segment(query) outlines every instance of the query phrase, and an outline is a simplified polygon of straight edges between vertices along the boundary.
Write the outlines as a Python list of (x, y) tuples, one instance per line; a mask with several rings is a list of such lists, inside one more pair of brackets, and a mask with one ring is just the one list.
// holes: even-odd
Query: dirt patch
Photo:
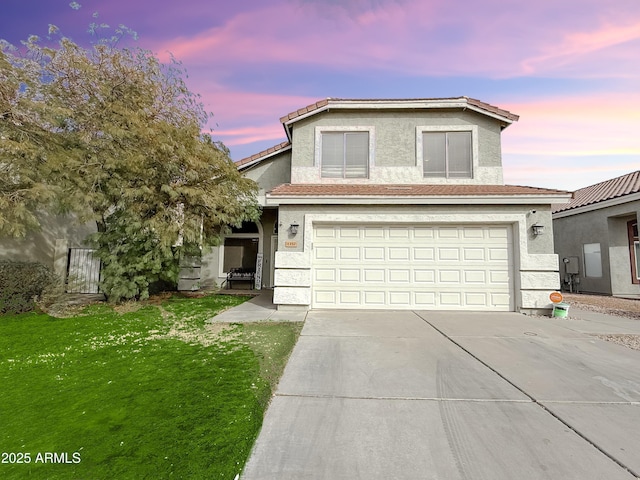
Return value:
[(156, 334), (149, 337), (150, 340), (173, 338), (191, 344), (199, 344), (205, 346), (210, 346), (222, 340), (230, 340), (238, 337), (238, 330), (236, 325), (225, 323), (208, 323), (199, 328), (182, 321), (176, 321), (171, 326), (168, 332), (164, 334)]

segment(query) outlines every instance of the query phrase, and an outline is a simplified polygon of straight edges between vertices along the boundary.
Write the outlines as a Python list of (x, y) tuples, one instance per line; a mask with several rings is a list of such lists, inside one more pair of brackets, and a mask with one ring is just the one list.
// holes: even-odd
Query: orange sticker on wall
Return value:
[(563, 298), (562, 294), (559, 292), (552, 292), (549, 297), (552, 302), (554, 303), (558, 303), (562, 302)]

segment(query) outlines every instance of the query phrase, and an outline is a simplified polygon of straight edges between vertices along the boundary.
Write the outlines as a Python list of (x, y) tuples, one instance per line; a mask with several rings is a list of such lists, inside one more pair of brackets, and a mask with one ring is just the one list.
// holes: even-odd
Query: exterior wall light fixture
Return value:
[(533, 234), (536, 236), (544, 234), (545, 227), (543, 225), (535, 224), (531, 226), (533, 227), (532, 228)]
[(298, 231), (299, 224), (295, 223), (291, 223), (289, 227), (289, 232), (290, 230), (291, 235), (296, 235)]

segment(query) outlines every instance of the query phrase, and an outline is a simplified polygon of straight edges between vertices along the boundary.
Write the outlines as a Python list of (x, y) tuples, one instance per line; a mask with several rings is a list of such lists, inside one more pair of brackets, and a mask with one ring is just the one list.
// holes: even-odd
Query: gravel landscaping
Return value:
[(640, 320), (640, 299), (630, 299), (608, 296), (563, 293), (564, 301), (577, 308), (599, 312), (623, 317), (636, 319)]
[[(640, 299), (628, 299), (609, 296), (590, 295), (580, 294), (567, 294), (563, 294), (565, 302), (576, 308), (586, 310), (633, 319), (640, 321)], [(597, 335), (598, 338), (625, 346), (636, 350), (640, 350), (640, 335), (624, 334), (610, 334), (606, 335)]]

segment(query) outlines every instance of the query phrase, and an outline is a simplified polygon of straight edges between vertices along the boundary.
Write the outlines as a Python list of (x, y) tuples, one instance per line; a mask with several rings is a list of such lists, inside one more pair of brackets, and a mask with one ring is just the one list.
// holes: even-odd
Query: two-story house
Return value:
[(558, 258), (553, 252), (551, 205), (570, 200), (569, 192), (503, 184), (500, 133), (519, 117), (507, 111), (467, 97), (454, 98), (369, 100), (325, 99), (280, 118), (289, 141), (238, 162), (238, 168), (260, 185), (260, 201), (264, 208), (261, 221), (234, 230), (218, 248), (203, 257), (199, 275), (201, 285), (223, 283), (230, 268), (256, 268), (257, 284), (274, 288), (274, 303), (281, 309), (329, 308), (517, 311), (535, 313), (550, 309), (549, 293), (559, 287)]

